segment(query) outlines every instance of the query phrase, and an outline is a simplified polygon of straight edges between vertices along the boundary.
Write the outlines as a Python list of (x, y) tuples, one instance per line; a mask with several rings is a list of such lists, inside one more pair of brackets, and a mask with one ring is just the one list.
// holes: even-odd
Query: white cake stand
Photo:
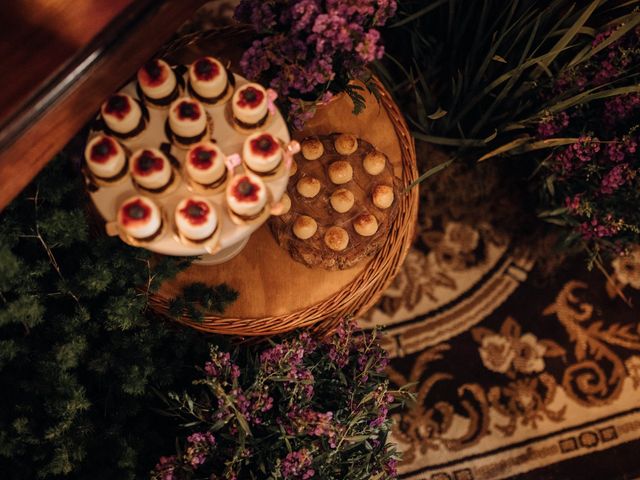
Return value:
[[(210, 264), (222, 263), (231, 259), (243, 249), (252, 233), (261, 226), (261, 222), (248, 225), (237, 225), (231, 219), (227, 211), (224, 189), (213, 195), (204, 195), (217, 207), (221, 231), (219, 246), (220, 250), (214, 255), (209, 255), (203, 247), (192, 247), (183, 245), (172, 233), (173, 228), (169, 228), (164, 236), (146, 246), (147, 249), (160, 254), (178, 256), (200, 256), (199, 263)], [(243, 143), (247, 135), (236, 130), (225, 118), (225, 104), (213, 106), (203, 105), (213, 121), (213, 129), (211, 137), (226, 155), (241, 153)], [(110, 187), (101, 187), (96, 191), (90, 193), (91, 198), (100, 213), (107, 222), (115, 221), (118, 207), (127, 198), (138, 193), (130, 179)], [(122, 141), (131, 151), (141, 148), (159, 148), (164, 143), (168, 143), (164, 128), (168, 110), (149, 108), (150, 117), (147, 127), (143, 133), (135, 139)], [(176, 190), (165, 197), (154, 199), (163, 209), (173, 225), (172, 215), (178, 202), (186, 196), (197, 194), (189, 190), (183, 180)], [(290, 135), (282, 115), (277, 110), (263, 130), (286, 143), (290, 142)], [(286, 189), (289, 177), (288, 170), (285, 174), (271, 180), (263, 179), (271, 195), (273, 201), (279, 201)], [(120, 91), (137, 98), (135, 80)], [(172, 146), (171, 153), (182, 163), (187, 152)], [(235, 73), (236, 88), (249, 82)]]

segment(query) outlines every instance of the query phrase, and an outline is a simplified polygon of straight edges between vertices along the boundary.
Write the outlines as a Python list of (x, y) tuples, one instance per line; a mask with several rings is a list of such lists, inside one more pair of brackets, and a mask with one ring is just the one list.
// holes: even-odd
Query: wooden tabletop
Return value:
[(0, 211), (96, 112), (104, 98), (132, 75), (177, 29), (206, 0), (21, 0), (0, 2), (0, 77), (4, 86), (0, 91)]

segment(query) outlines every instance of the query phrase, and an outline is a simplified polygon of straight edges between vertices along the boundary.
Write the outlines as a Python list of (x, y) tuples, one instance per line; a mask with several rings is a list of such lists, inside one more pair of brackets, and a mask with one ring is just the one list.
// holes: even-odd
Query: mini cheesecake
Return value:
[(152, 193), (162, 193), (173, 181), (175, 175), (168, 159), (164, 153), (157, 149), (149, 148), (144, 149), (140, 149), (133, 153), (130, 160), (130, 171), (133, 179), (138, 186)]
[(214, 208), (205, 198), (194, 196), (183, 199), (177, 204), (175, 211), (175, 225), (184, 238), (192, 242), (201, 242), (210, 238), (218, 228), (218, 220), (216, 212)]
[(119, 93), (111, 96), (102, 104), (101, 110), (101, 114), (107, 128), (112, 135), (122, 139), (130, 139), (140, 134), (145, 129), (146, 123), (146, 118), (138, 101), (126, 94)]
[(249, 221), (258, 218), (265, 208), (267, 197), (266, 187), (260, 178), (254, 175), (247, 174), (237, 176), (232, 179), (227, 187), (226, 196), (228, 206), (231, 211), (242, 220)]
[(188, 175), (194, 182), (207, 187), (214, 188), (220, 185), (225, 181), (227, 174), (227, 170), (225, 166), (225, 155), (216, 144), (206, 141), (192, 146), (187, 153), (185, 157), (185, 169)]
[(162, 230), (162, 216), (159, 207), (149, 198), (142, 196), (135, 196), (129, 198), (122, 203), (118, 210), (117, 217), (117, 222), (122, 231), (126, 234), (140, 241), (150, 241), (158, 237)]
[(113, 138), (107, 135), (99, 134), (90, 140), (87, 144), (84, 153), (86, 163), (93, 176), (100, 180), (107, 182), (114, 182), (124, 177), (127, 172), (127, 161), (125, 152), (119, 143)]
[(213, 105), (222, 101), (230, 92), (231, 85), (225, 68), (217, 59), (207, 56), (198, 59), (190, 65), (188, 72), (189, 78), (189, 90), (192, 95), (202, 102), (208, 104)]
[(138, 70), (137, 77), (138, 85), (146, 102), (152, 106), (161, 107), (166, 107), (180, 95), (180, 90), (175, 73), (171, 68), (168, 63), (160, 59), (155, 59), (146, 63), (143, 67)]
[(276, 170), (282, 162), (283, 152), (279, 141), (270, 134), (262, 132), (258, 132), (251, 135), (245, 139), (242, 154), (243, 160), (246, 166), (253, 172), (262, 176), (266, 176), (274, 174)]
[(256, 83), (250, 83), (236, 89), (232, 101), (232, 112), (234, 122), (239, 126), (245, 129), (254, 129), (262, 127), (267, 121), (268, 117), (268, 103), (266, 90), (260, 85)]
[(198, 100), (184, 97), (173, 102), (170, 106), (168, 120), (168, 128), (174, 144), (179, 147), (183, 148), (187, 148), (191, 145), (199, 142), (205, 137), (208, 131), (206, 112)]

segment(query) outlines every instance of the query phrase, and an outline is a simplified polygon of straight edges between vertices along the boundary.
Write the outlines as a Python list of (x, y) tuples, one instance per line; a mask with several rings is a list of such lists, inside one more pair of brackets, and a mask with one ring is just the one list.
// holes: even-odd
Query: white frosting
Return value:
[[(209, 185), (219, 180), (224, 173), (226, 168), (225, 163), (225, 156), (218, 146), (212, 142), (204, 141), (196, 144), (189, 149), (185, 157), (185, 167), (188, 174), (194, 181), (204, 185)], [(198, 152), (203, 151), (212, 152), (211, 165), (206, 168), (202, 168), (194, 158)]]
[[(103, 134), (99, 134), (93, 138), (88, 142), (84, 153), (86, 162), (91, 172), (97, 176), (108, 179), (117, 175), (124, 167), (126, 160), (126, 156), (123, 149), (117, 141), (111, 137)], [(93, 161), (91, 152), (94, 146), (104, 141), (110, 142), (116, 152), (107, 157), (104, 162)]]
[[(167, 158), (160, 150), (152, 148), (146, 148), (135, 151), (131, 157), (130, 162), (130, 171), (132, 176), (137, 183), (144, 188), (153, 189), (161, 188), (167, 184), (171, 178), (172, 168)], [(145, 175), (138, 172), (138, 165), (144, 152), (150, 152), (154, 158), (158, 158), (162, 168), (151, 168), (149, 172)]]
[[(270, 134), (263, 132), (258, 132), (251, 135), (245, 139), (242, 153), (243, 159), (251, 170), (258, 172), (269, 172), (275, 169), (282, 159), (282, 149), (278, 140)], [(277, 149), (273, 153), (265, 155), (263, 151), (260, 150), (259, 145), (252, 145), (252, 142), (258, 143), (263, 136), (266, 137), (277, 145)]]
[[(118, 209), (117, 221), (121, 228), (128, 234), (135, 238), (142, 239), (149, 237), (157, 232), (161, 225), (161, 214), (159, 208), (151, 199), (141, 196), (133, 196), (124, 201)], [(146, 207), (150, 209), (150, 214), (147, 218), (141, 219), (130, 219), (124, 212), (129, 205), (138, 201)]]
[[(184, 97), (176, 100), (171, 104), (169, 111), (169, 124), (172, 131), (177, 135), (185, 137), (194, 137), (201, 134), (206, 129), (206, 118), (205, 111), (200, 102), (194, 99)], [(186, 117), (182, 117), (180, 114), (180, 107), (184, 102), (192, 104), (199, 114), (197, 118), (194, 119)]]
[[(267, 197), (266, 186), (259, 177), (249, 174), (235, 176), (229, 183), (226, 193), (226, 198), (229, 206), (232, 211), (239, 215), (246, 216), (251, 216), (256, 215), (262, 211), (266, 203)], [(247, 178), (248, 177), (252, 184), (257, 185), (259, 189), (256, 196), (256, 200), (251, 201), (238, 199), (233, 195), (236, 185)]]
[[(266, 114), (268, 109), (267, 96), (266, 90), (260, 85), (256, 83), (249, 83), (237, 89), (233, 95), (232, 104), (233, 115), (239, 120), (245, 123), (254, 124), (260, 121)], [(242, 92), (250, 87), (252, 87), (262, 92), (263, 96), (262, 100), (255, 108), (247, 105), (243, 106), (239, 105), (238, 102), (241, 98)]]
[(216, 97), (222, 94), (228, 81), (227, 73), (223, 65), (215, 58), (208, 56), (203, 58), (208, 60), (218, 67), (218, 74), (210, 79), (199, 78), (196, 72), (195, 67), (199, 59), (192, 63), (189, 68), (189, 81), (192, 88), (197, 94), (203, 97), (208, 98)]
[[(212, 235), (217, 225), (218, 220), (216, 212), (213, 206), (204, 197), (193, 196), (184, 199), (177, 204), (175, 211), (175, 218), (176, 226), (185, 237), (192, 240), (202, 240)], [(202, 223), (192, 223), (191, 218), (182, 211), (187, 208), (189, 201), (199, 202), (203, 202), (208, 209), (208, 213), (204, 214)]]
[(116, 95), (126, 98), (126, 99), (131, 109), (121, 118), (115, 114), (106, 112), (109, 99), (102, 104), (101, 111), (102, 116), (106, 124), (112, 131), (124, 134), (126, 134), (134, 130), (138, 125), (142, 116), (142, 112), (139, 103), (128, 95), (120, 93)]
[(155, 99), (160, 99), (166, 97), (171, 94), (176, 86), (176, 78), (175, 74), (168, 64), (168, 63), (160, 59), (154, 60), (157, 61), (162, 71), (162, 82), (158, 84), (149, 84), (149, 75), (145, 72), (144, 67), (139, 70), (137, 76), (138, 82), (144, 94), (148, 97)]

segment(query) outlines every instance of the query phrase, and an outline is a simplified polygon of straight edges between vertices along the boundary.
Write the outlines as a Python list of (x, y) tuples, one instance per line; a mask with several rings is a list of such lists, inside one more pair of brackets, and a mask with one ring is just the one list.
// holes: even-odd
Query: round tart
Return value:
[(259, 175), (266, 175), (273, 174), (280, 164), (283, 157), (283, 151), (279, 141), (269, 133), (263, 132), (257, 132), (246, 138), (243, 145), (242, 153), (242, 157), (245, 164), (250, 170)]
[(332, 226), (327, 229), (324, 237), (324, 241), (327, 246), (332, 250), (337, 251), (342, 251), (347, 248), (349, 241), (349, 236), (348, 232), (344, 229), (336, 226)]
[(374, 150), (366, 155), (363, 161), (363, 166), (366, 172), (373, 176), (378, 175), (384, 171), (386, 166), (386, 156), (381, 152)]
[(263, 211), (266, 205), (267, 199), (267, 194), (266, 187), (261, 179), (257, 176), (249, 174), (234, 176), (227, 186), (226, 194), (226, 198), (229, 209), (242, 220), (247, 221), (253, 220), (259, 216)]
[(321, 157), (324, 152), (324, 147), (321, 141), (317, 138), (310, 138), (304, 140), (301, 145), (301, 152), (303, 157), (307, 160), (316, 160)]
[(292, 160), (291, 165), (289, 172), (289, 176), (291, 177), (291, 176), (295, 175), (298, 169), (297, 162), (294, 160)]
[(132, 154), (130, 164), (130, 173), (135, 183), (140, 187), (153, 193), (160, 193), (172, 183), (174, 174), (173, 169), (168, 159), (164, 153), (157, 149), (148, 148), (146, 149), (139, 149)]
[(310, 239), (316, 232), (318, 227), (316, 221), (311, 217), (303, 215), (298, 217), (293, 226), (293, 232), (295, 236), (302, 240)]
[(208, 141), (204, 141), (193, 145), (188, 151), (185, 157), (185, 169), (189, 178), (201, 185), (215, 188), (217, 183), (222, 183), (226, 177), (225, 155), (216, 144)]
[(387, 185), (379, 185), (374, 188), (372, 195), (372, 200), (374, 205), (378, 208), (382, 209), (386, 209), (390, 207), (393, 203), (394, 199), (394, 192), (392, 187)]
[(208, 126), (206, 113), (203, 107), (199, 101), (191, 98), (184, 97), (176, 100), (170, 106), (168, 118), (168, 126), (174, 144), (179, 147), (183, 148), (187, 148), (191, 145), (200, 141), (207, 135)]
[(349, 155), (353, 153), (357, 150), (358, 146), (358, 139), (354, 135), (345, 133), (337, 136), (334, 144), (336, 152), (342, 155)]
[(200, 101), (210, 104), (216, 104), (227, 98), (230, 88), (229, 79), (225, 67), (216, 58), (209, 56), (205, 56), (194, 61), (189, 67), (188, 73), (190, 90)]
[(139, 241), (151, 241), (158, 237), (162, 229), (162, 216), (159, 207), (149, 198), (142, 196), (133, 196), (124, 201), (118, 209), (117, 218), (117, 222), (119, 227), (124, 234), (130, 236)]
[(353, 224), (355, 230), (359, 235), (369, 237), (373, 235), (377, 232), (378, 228), (378, 223), (376, 217), (372, 215), (367, 213), (359, 216), (354, 220)]
[(180, 92), (176, 75), (167, 62), (160, 59), (155, 59), (146, 63), (143, 67), (138, 70), (137, 77), (138, 86), (144, 98), (151, 106), (162, 107), (166, 107), (179, 96)]
[(335, 184), (340, 185), (347, 183), (352, 180), (353, 176), (353, 170), (351, 165), (346, 161), (338, 160), (340, 161), (333, 162), (329, 167), (329, 171), (328, 171), (330, 180)]
[(287, 193), (284, 193), (280, 201), (282, 204), (282, 208), (280, 214), (281, 215), (285, 214), (289, 212), (291, 208), (291, 199)]
[(102, 134), (98, 134), (88, 142), (84, 152), (85, 161), (92, 174), (97, 178), (106, 182), (112, 182), (118, 180), (126, 175), (127, 167), (127, 161), (125, 152), (119, 143), (113, 138), (107, 135)]
[(256, 83), (250, 83), (237, 88), (232, 99), (232, 109), (233, 119), (236, 124), (244, 129), (256, 129), (261, 127), (266, 124), (268, 117), (268, 100), (266, 90), (260, 85)]
[[(268, 221), (277, 242), (291, 254), (292, 258), (310, 267), (319, 267), (331, 270), (349, 268), (372, 256), (384, 245), (394, 224), (399, 204), (396, 200), (398, 183), (394, 176), (392, 164), (383, 156), (382, 171), (372, 175), (364, 167), (364, 159), (372, 152), (377, 152), (376, 148), (365, 140), (342, 134), (336, 134), (316, 136), (301, 140), (301, 145), (314, 145), (322, 154), (313, 161), (306, 160), (303, 148), (295, 157), (298, 168), (288, 185), (287, 192), (291, 202), (291, 207)], [(355, 150), (348, 154), (344, 148), (339, 152), (337, 148), (344, 147), (345, 137)], [(316, 228), (310, 235), (312, 219)]]
[(297, 190), (300, 195), (306, 198), (312, 198), (318, 195), (320, 191), (321, 187), (319, 180), (313, 177), (302, 177), (297, 183)]
[(129, 139), (141, 134), (146, 125), (146, 120), (141, 107), (137, 100), (126, 94), (118, 93), (109, 97), (101, 106), (101, 115), (109, 132), (121, 139)]
[(205, 198), (197, 196), (193, 196), (181, 200), (177, 205), (174, 213), (175, 225), (179, 232), (188, 240), (192, 242), (201, 242), (210, 238), (214, 233), (218, 226), (218, 220), (216, 211), (212, 204)]
[(339, 213), (344, 213), (349, 211), (353, 207), (355, 200), (353, 193), (349, 190), (344, 188), (340, 188), (332, 193), (330, 200), (331, 205), (334, 210)]

